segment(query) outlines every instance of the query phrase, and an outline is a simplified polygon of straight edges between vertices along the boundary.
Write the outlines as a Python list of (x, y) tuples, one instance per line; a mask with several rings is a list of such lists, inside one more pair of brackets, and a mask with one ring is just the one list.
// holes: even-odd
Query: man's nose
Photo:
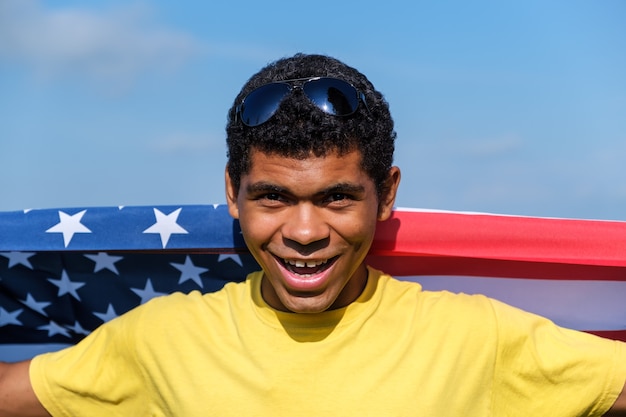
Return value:
[(324, 215), (321, 208), (309, 203), (295, 205), (291, 208), (290, 213), (282, 228), (282, 234), (284, 238), (303, 246), (309, 246), (316, 242), (326, 241), (330, 235), (330, 228)]

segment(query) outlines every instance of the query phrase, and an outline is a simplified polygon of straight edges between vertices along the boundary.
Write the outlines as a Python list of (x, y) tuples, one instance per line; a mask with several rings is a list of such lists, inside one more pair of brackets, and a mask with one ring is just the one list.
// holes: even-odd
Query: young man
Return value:
[(226, 195), (231, 214), (239, 220), (246, 243), (263, 269), (240, 284), (229, 284), (218, 293), (162, 296), (100, 327), (76, 347), (0, 368), (0, 416), (112, 416), (323, 416), (595, 416), (624, 406), (623, 388), (626, 377), (626, 345), (557, 327), (549, 321), (483, 297), (422, 291), (418, 284), (398, 281), (363, 264), (372, 242), (377, 221), (390, 217), (401, 174), (392, 164), (395, 133), (386, 101), (361, 73), (332, 58), (315, 55), (298, 55), (271, 64), (250, 79), (234, 102), (227, 127), (229, 159), (226, 175)]

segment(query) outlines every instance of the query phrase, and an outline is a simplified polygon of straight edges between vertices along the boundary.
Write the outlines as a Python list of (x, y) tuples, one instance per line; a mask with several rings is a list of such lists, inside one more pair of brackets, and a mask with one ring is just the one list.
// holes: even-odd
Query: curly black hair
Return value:
[[(291, 57), (280, 59), (266, 66), (248, 80), (236, 98), (228, 114), (228, 122), (226, 127), (228, 151), (228, 171), (236, 190), (240, 187), (241, 176), (249, 172), (251, 151), (256, 150), (264, 153), (304, 159), (310, 155), (323, 156), (336, 151), (340, 155), (356, 150), (361, 152), (363, 169), (375, 183), (378, 195), (382, 194), (387, 177), (393, 161), (394, 144), (396, 135), (388, 104), (382, 95), (361, 72), (330, 56), (303, 54), (299, 53)], [(360, 103), (356, 112), (349, 116), (338, 117), (326, 114), (307, 99), (301, 91), (295, 90), (284, 99), (276, 113), (267, 122), (255, 127), (245, 126), (237, 115), (237, 107), (252, 90), (268, 83), (309, 77), (331, 77), (341, 79), (351, 84), (364, 94), (366, 106)]]

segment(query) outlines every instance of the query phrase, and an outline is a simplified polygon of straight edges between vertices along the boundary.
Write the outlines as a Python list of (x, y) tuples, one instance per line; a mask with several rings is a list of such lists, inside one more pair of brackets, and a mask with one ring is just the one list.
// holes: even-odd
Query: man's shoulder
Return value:
[(201, 309), (205, 309), (224, 304), (230, 303), (232, 298), (237, 298), (239, 294), (244, 294), (248, 292), (248, 284), (247, 280), (239, 282), (227, 282), (219, 289), (212, 291), (195, 290), (188, 292), (176, 292), (155, 297), (135, 309), (140, 312), (144, 311), (151, 315), (160, 312), (164, 315), (174, 311), (177, 315), (186, 311), (192, 312)]
[(481, 314), (490, 313), (493, 311), (492, 300), (484, 295), (480, 294), (472, 294), (453, 292), (445, 290), (425, 290), (419, 281), (419, 277), (395, 277), (380, 271), (376, 271), (377, 275), (378, 284), (385, 297), (390, 297), (394, 298), (399, 297), (415, 303), (418, 306), (429, 309), (442, 309), (445, 311), (455, 310), (466, 311), (476, 311)]

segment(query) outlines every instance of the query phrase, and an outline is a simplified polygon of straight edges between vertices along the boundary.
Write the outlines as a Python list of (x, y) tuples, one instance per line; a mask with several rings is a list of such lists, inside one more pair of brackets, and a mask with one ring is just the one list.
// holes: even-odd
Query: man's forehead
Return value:
[(342, 154), (335, 151), (323, 156), (318, 156), (312, 153), (305, 157), (298, 157), (286, 156), (276, 153), (271, 153), (256, 151), (251, 155), (249, 171), (242, 175), (242, 182), (254, 183), (258, 182), (266, 184), (285, 185), (290, 184), (289, 188), (298, 187), (299, 183), (311, 185), (315, 184), (325, 187), (332, 183), (363, 183), (370, 180), (369, 175), (363, 170), (361, 152), (355, 151)]
[(346, 151), (342, 151), (337, 148), (330, 148), (322, 152), (318, 152), (311, 150), (307, 152), (297, 153), (292, 153), (270, 150), (265, 150), (252, 147), (249, 154), (250, 168), (251, 169), (254, 162), (264, 161), (270, 158), (274, 160), (295, 161), (318, 160), (321, 158), (325, 158), (330, 157), (347, 160), (357, 160), (362, 163), (362, 152), (356, 147)]

